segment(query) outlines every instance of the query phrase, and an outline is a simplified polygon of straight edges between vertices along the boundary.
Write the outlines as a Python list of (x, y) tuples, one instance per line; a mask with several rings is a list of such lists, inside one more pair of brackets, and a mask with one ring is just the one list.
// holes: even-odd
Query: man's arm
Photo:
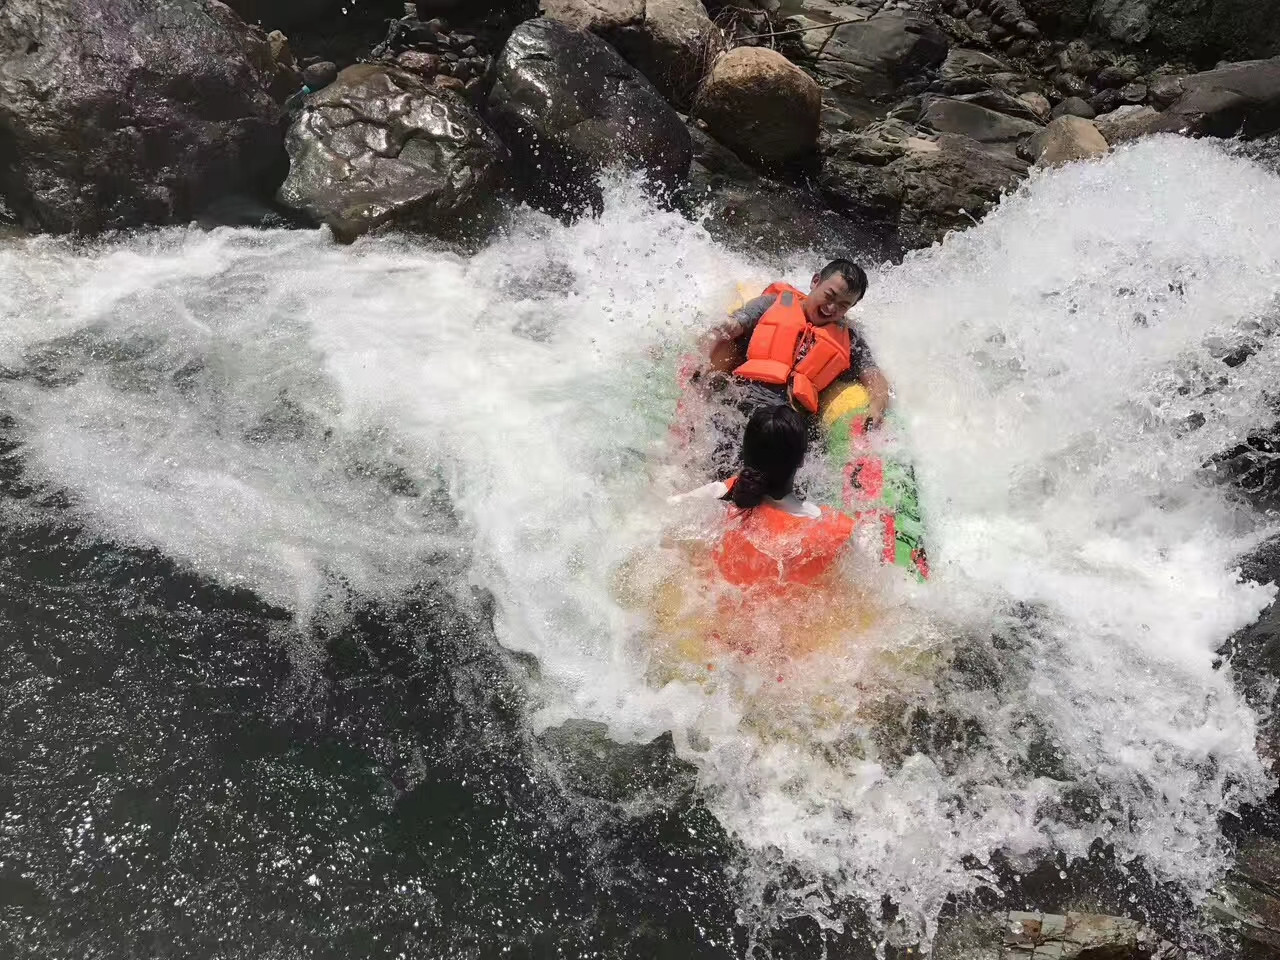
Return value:
[(699, 341), (699, 352), (710, 359), (712, 368), (728, 374), (741, 363), (742, 350), (740, 344), (743, 338), (752, 333), (759, 320), (776, 301), (776, 297), (761, 296), (749, 301), (702, 337)]
[(870, 414), (873, 426), (879, 424), (888, 408), (890, 401), (891, 387), (887, 379), (878, 367), (869, 347), (862, 335), (857, 329), (850, 328), (851, 337), (850, 366), (848, 377), (862, 384), (868, 393)]

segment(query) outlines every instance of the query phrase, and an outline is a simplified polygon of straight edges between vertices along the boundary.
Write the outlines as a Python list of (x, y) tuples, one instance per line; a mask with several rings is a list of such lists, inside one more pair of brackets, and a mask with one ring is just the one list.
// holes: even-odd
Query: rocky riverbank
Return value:
[(4, 62), (0, 107), (6, 158), (0, 188), (6, 219), (27, 230), (83, 233), (204, 218), (215, 222), (226, 209), (330, 225), (343, 240), (384, 225), (450, 236), (483, 234), (495, 196), (570, 214), (597, 200), (595, 178), (605, 167), (644, 172), (661, 195), (726, 239), (773, 248), (835, 244), (885, 252), (928, 244), (980, 217), (1036, 167), (1087, 158), (1151, 133), (1263, 136), (1280, 127), (1280, 59), (1218, 63), (1219, 55), (1271, 55), (1280, 39), (1276, 15), (1228, 12), (1225, 2), (1180, 17), (1136, 0), (974, 0), (793, 0), (727, 4), (697, 0), (548, 0), (533, 2), (366, 4), (349, 14), (330, 2), (180, 0), (157, 11), (131, 0), (91, 17), (88, 0), (14, 0), (0, 12)]

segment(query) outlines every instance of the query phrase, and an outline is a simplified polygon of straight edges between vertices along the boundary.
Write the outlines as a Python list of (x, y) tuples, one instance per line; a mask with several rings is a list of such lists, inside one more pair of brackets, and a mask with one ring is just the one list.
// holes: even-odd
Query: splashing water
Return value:
[[(474, 256), (389, 237), (338, 248), (317, 232), (168, 231), (81, 247), (45, 238), (3, 247), (0, 405), (16, 422), (27, 467), (107, 537), (157, 548), (207, 576), (248, 587), (308, 619), (336, 587), (393, 598), (442, 566), (497, 596), (500, 640), (540, 659), (538, 727), (576, 716), (607, 721), (615, 739), (647, 739), (670, 729), (716, 816), (744, 846), (744, 914), (763, 922), (804, 913), (838, 926), (841, 901), (896, 900), (911, 927), (928, 932), (946, 898), (986, 882), (991, 855), (1082, 854), (1099, 838), (1197, 899), (1225, 867), (1218, 814), (1266, 793), (1269, 775), (1254, 751), (1256, 721), (1213, 652), (1269, 602), (1271, 590), (1238, 582), (1235, 561), (1269, 529), (1204, 479), (1202, 463), (1269, 420), (1268, 391), (1280, 364), (1273, 338), (1280, 243), (1268, 212), (1280, 204), (1280, 178), (1210, 143), (1158, 138), (1034, 180), (977, 228), (876, 272), (860, 315), (897, 395), (915, 449), (935, 576), (919, 590), (875, 575), (886, 608), (879, 626), (794, 666), (786, 684), (757, 683), (750, 703), (733, 684), (646, 680), (644, 611), (624, 610), (610, 587), (617, 569), (670, 522), (671, 471), (662, 469), (673, 356), (733, 301), (739, 282), (803, 281), (820, 255), (772, 265), (726, 253), (697, 226), (651, 207), (632, 186), (614, 185), (601, 216), (569, 226), (529, 213)], [(1230, 370), (1220, 358), (1243, 345), (1253, 354)]]

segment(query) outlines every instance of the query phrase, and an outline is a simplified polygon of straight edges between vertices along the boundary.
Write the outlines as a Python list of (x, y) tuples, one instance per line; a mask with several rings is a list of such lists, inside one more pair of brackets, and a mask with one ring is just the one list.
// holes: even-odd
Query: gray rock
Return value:
[[(1049, 102), (1037, 94), (1016, 96), (998, 87), (995, 87), (975, 93), (959, 95), (951, 98), (959, 102), (973, 104), (1004, 115), (1024, 120), (1038, 125), (1047, 120), (1049, 112)], [(1033, 96), (1043, 101), (1043, 116), (1038, 109), (1038, 105), (1025, 99), (1026, 96)]]
[(837, 81), (843, 81), (850, 92), (872, 101), (897, 93), (902, 84), (941, 64), (946, 56), (948, 44), (945, 35), (930, 21), (907, 16), (881, 14), (862, 22), (838, 27), (813, 64), (817, 71)]
[(1244, 939), (1275, 951), (1280, 949), (1280, 843), (1271, 838), (1256, 836), (1242, 842), (1232, 869), (1209, 903), (1209, 911), (1228, 924)]
[(1110, 38), (1127, 44), (1139, 44), (1146, 40), (1152, 32), (1151, 11), (1149, 0), (1098, 0), (1093, 9), (1092, 22)]
[(671, 734), (665, 733), (645, 744), (619, 743), (609, 739), (605, 724), (572, 719), (560, 726), (545, 730), (538, 738), (543, 747), (550, 755), (569, 789), (597, 800), (618, 803), (630, 801), (662, 799), (669, 802), (689, 794), (697, 784), (697, 769), (677, 756)]
[(1141, 104), (1146, 101), (1148, 94), (1148, 89), (1145, 84), (1137, 83), (1133, 83), (1127, 85), (1120, 90), (1120, 98), (1123, 103), (1132, 104)]
[(1078, 97), (1070, 97), (1065, 99), (1053, 108), (1051, 115), (1053, 119), (1067, 115), (1080, 117), (1091, 121), (1097, 114), (1093, 107), (1086, 101)]
[(1128, 918), (1072, 912), (1063, 915), (1011, 912), (1004, 917), (1004, 942), (1000, 960), (1087, 960), (1149, 960), (1182, 960), (1182, 951), (1136, 921)]
[(1167, 108), (1175, 102), (1181, 95), (1183, 91), (1182, 78), (1178, 76), (1162, 76), (1153, 79), (1149, 85), (1148, 92), (1150, 102), (1159, 109)]
[(337, 78), (338, 70), (337, 65), (329, 61), (321, 61), (312, 64), (303, 69), (302, 74), (303, 83), (312, 91), (317, 91), (329, 85)]
[(1099, 115), (1093, 122), (1109, 144), (1114, 145), (1156, 133), (1167, 132), (1189, 132), (1189, 124), (1172, 115), (1161, 113), (1148, 106), (1125, 105), (1108, 113)]
[(344, 241), (385, 224), (423, 229), (437, 233), (455, 233), (494, 193), (506, 151), (496, 136), (467, 102), (433, 89), (419, 78), (399, 69), (362, 63), (342, 71), (334, 82), (311, 97), (289, 131), (287, 142), (292, 168), (277, 197), (282, 204), (330, 227)]
[(684, 107), (688, 106), (707, 65), (723, 41), (700, 0), (542, 0), (541, 6), (545, 15), (577, 29), (589, 30), (605, 39), (675, 104)]
[(0, 192), (24, 227), (58, 232), (82, 232), (189, 221), (212, 202), (228, 194), (268, 198), (284, 173), (282, 108), (270, 94), (279, 69), (265, 35), (244, 25), (229, 8), (215, 2), (172, 0), (161, 5), (141, 0), (12, 0), (0, 6), (0, 133), (5, 143), (5, 163), (0, 166)]
[(699, 93), (695, 108), (696, 115), (706, 122), (711, 135), (743, 156), (765, 166), (781, 165), (812, 153), (818, 138), (821, 108), (821, 89), (813, 79), (779, 53), (767, 48), (741, 47), (721, 56), (713, 66)]
[(1035, 133), (1040, 129), (1040, 125), (1032, 120), (1011, 117), (972, 103), (950, 98), (930, 98), (926, 102), (920, 118), (920, 125), (936, 132), (960, 135), (985, 144), (1014, 144), (1019, 140)]
[(1182, 79), (1183, 93), (1166, 111), (1178, 124), (1197, 134), (1221, 137), (1228, 137), (1242, 134), (1247, 137), (1263, 136), (1280, 129), (1280, 57), (1274, 59), (1231, 64), (1219, 69), (1192, 75)]
[(838, 210), (854, 218), (890, 224), (904, 247), (924, 246), (940, 240), (949, 230), (966, 227), (989, 211), (1005, 192), (1015, 188), (1025, 177), (1029, 166), (1010, 150), (989, 148), (966, 137), (944, 134), (932, 141), (916, 138), (907, 142), (901, 156), (884, 166), (869, 165), (857, 159), (857, 152), (845, 152), (843, 138), (835, 138), (825, 154), (818, 181), (826, 199)]
[(602, 170), (612, 167), (644, 171), (655, 185), (670, 191), (687, 177), (693, 148), (685, 124), (649, 82), (599, 37), (544, 18), (522, 23), (511, 35), (495, 66), (494, 84), (488, 99), (488, 117), (510, 149), (534, 199), (556, 206), (568, 202), (598, 202), (597, 177)]
[(1054, 120), (1044, 129), (1032, 136), (1019, 151), (1022, 157), (1039, 166), (1052, 167), (1104, 154), (1109, 150), (1108, 143), (1091, 121), (1076, 116), (1064, 115)]
[[(1009, 65), (1002, 60), (985, 52), (963, 47), (955, 47), (950, 50), (938, 71), (941, 83), (955, 85), (943, 91), (949, 93), (967, 93), (988, 87), (993, 76), (1009, 72)], [(961, 89), (959, 84), (972, 83), (971, 89)]]

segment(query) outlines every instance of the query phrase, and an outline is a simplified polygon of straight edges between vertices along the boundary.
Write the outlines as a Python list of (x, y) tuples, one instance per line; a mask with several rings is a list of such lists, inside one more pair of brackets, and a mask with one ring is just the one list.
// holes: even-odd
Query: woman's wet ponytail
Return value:
[(787, 496), (791, 491), (795, 474), (803, 462), (807, 444), (807, 435), (803, 418), (791, 407), (782, 405), (759, 410), (751, 417), (744, 434), (742, 459), (744, 466), (730, 494), (730, 499), (739, 508), (748, 509), (759, 505), (766, 496), (777, 499)]

